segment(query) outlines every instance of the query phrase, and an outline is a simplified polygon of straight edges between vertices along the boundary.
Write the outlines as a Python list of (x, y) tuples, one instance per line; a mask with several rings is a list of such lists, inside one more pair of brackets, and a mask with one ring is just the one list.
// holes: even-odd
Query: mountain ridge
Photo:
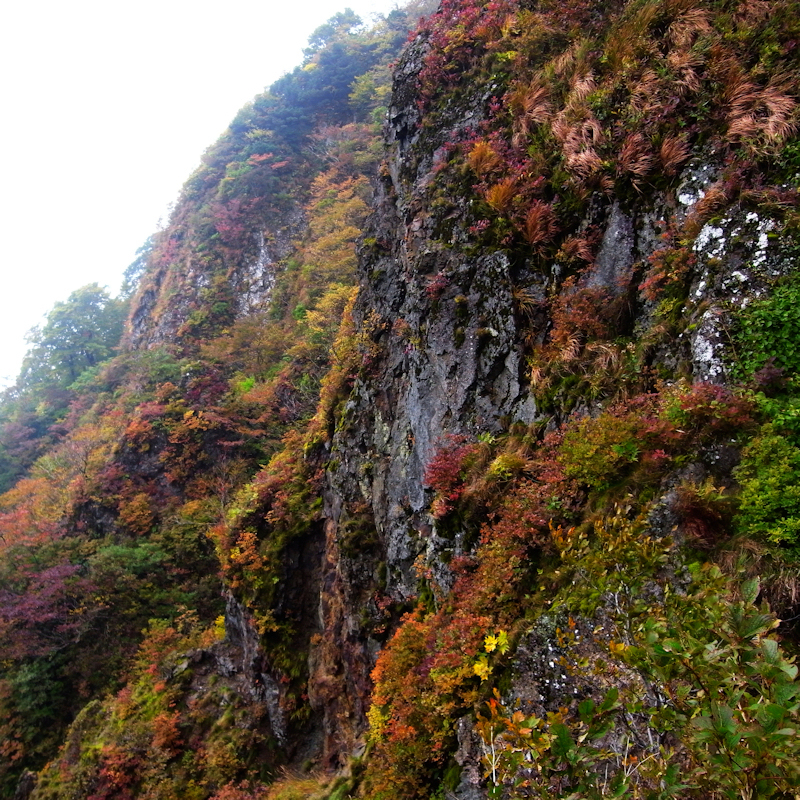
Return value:
[[(395, 66), (391, 97), (385, 79), (400, 20), (358, 38), (345, 14), (334, 19), (310, 68), (245, 109), (188, 184), (170, 227), (154, 245), (132, 313), (126, 348), (77, 399), (67, 434), (2, 501), (5, 548), (3, 646), (12, 666), (2, 685), (5, 793), (22, 798), (290, 798), (679, 797), (788, 796), (800, 782), (796, 650), (798, 512), (797, 341), (797, 4), (643, 0), (614, 4), (447, 0), (417, 28)], [(282, 117), (281, 92), (340, 116), (322, 126)], [(83, 694), (71, 723), (59, 697), (67, 684)], [(31, 746), (45, 720), (61, 720), (45, 749)], [(379, 152), (369, 121), (385, 108), (384, 151)], [(124, 642), (112, 667), (92, 639)], [(326, 69), (345, 76), (335, 93), (313, 80)], [(364, 103), (354, 123), (340, 104)], [(254, 283), (262, 308), (248, 313)]]

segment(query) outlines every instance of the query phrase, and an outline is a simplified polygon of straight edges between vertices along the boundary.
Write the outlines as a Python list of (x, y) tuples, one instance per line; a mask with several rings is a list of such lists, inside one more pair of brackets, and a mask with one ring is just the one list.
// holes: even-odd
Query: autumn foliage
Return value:
[[(427, 9), (421, 0), (365, 27), (347, 10), (315, 31), (302, 63), (241, 111), (186, 184), (167, 224), (139, 253), (119, 302), (93, 286), (78, 291), (36, 333), (19, 383), (0, 403), (0, 797), (15, 797), (26, 770), (39, 775), (33, 798), (107, 800), (288, 800), (296, 797), (437, 800), (462, 792), (543, 792), (551, 797), (627, 796), (767, 796), (795, 779), (796, 668), (780, 647), (797, 639), (800, 549), (797, 248), (800, 7), (792, 0), (769, 3), (446, 0), (422, 20), (401, 57), (409, 23)], [(384, 447), (403, 413), (394, 400), (412, 382), (443, 374), (444, 392), (460, 389), (435, 409), (421, 402), (390, 459)], [(384, 163), (380, 129), (386, 120), (393, 149)], [(390, 63), (399, 57), (400, 73), (392, 96)], [(779, 625), (763, 597), (787, 620)]]

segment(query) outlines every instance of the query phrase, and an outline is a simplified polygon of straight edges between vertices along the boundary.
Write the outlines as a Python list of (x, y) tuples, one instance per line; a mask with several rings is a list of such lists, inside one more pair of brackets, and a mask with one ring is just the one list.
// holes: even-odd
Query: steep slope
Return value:
[(349, 10), (334, 17), (315, 32), (304, 63), (283, 77), (241, 110), (221, 138), (203, 155), (203, 164), (186, 182), (167, 230), (157, 236), (134, 305), (128, 337), (129, 348), (148, 348), (163, 342), (180, 342), (189, 349), (196, 340), (211, 337), (238, 317), (267, 308), (278, 272), (304, 233), (308, 222), (305, 211), (317, 175), (333, 162), (340, 162), (340, 174), (370, 172), (369, 156), (357, 151), (367, 146), (368, 134), (351, 132), (353, 143), (348, 146), (347, 124), (357, 122), (363, 127), (382, 104), (389, 62), (407, 36), (407, 12), (397, 10), (370, 31), (362, 31), (361, 20)]
[[(327, 630), (354, 629), (365, 602), (374, 620), (418, 596), (424, 603), (405, 619), (377, 663), (371, 720), (374, 751), (361, 789), (367, 797), (426, 797), (440, 785), (457, 796), (473, 796), (485, 772), (509, 787), (526, 754), (542, 760), (540, 770), (516, 775), (548, 796), (611, 791), (646, 794), (665, 787), (681, 768), (685, 796), (736, 791), (772, 792), (796, 782), (796, 756), (777, 769), (750, 737), (770, 738), (771, 720), (760, 730), (750, 715), (770, 702), (769, 686), (739, 694), (743, 673), (759, 673), (738, 650), (767, 630), (735, 604), (736, 580), (761, 574), (762, 594), (792, 619), (796, 570), (789, 484), (794, 363), (788, 355), (796, 317), (788, 306), (795, 254), (797, 75), (791, 8), (691, 4), (633, 4), (599, 15), (593, 7), (445, 3), (398, 65), (380, 193), (362, 252), (362, 286), (353, 316), (372, 343), (332, 442), (329, 551), (342, 599), (328, 603)], [(469, 716), (499, 670), (505, 701), (524, 708), (517, 727), (495, 707), (481, 745)], [(685, 660), (722, 636), (731, 674), (689, 675)], [(668, 601), (675, 592), (714, 606), (694, 624), (674, 627), (692, 603)], [(682, 699), (704, 686), (726, 684), (723, 708)], [(694, 559), (734, 567), (731, 587), (711, 568), (685, 570)], [(722, 619), (728, 602), (751, 624), (748, 634)], [(726, 762), (717, 749), (724, 735), (747, 743)], [(361, 661), (342, 661), (342, 674), (358, 674), (371, 649), (367, 638)], [(475, 763), (499, 732), (497, 764)], [(767, 469), (764, 446), (776, 446), (788, 461)], [(694, 736), (692, 716), (708, 721), (712, 734)], [(770, 746), (792, 751), (790, 726)], [(794, 713), (794, 686), (776, 717)], [(516, 661), (498, 647), (508, 636), (517, 647)], [(662, 702), (682, 721), (664, 723)], [(733, 716), (728, 730), (718, 726), (717, 713)], [(784, 300), (765, 299), (776, 285)]]
[[(42, 768), (56, 753), (68, 724), (79, 714), (70, 740), (73, 774), (39, 781), (37, 792), (86, 796), (141, 791), (167, 781), (177, 795), (202, 781), (204, 797), (244, 775), (248, 764), (263, 754), (265, 775), (286, 757), (268, 744), (271, 735), (283, 743), (284, 709), (278, 709), (273, 678), (259, 674), (263, 657), (254, 623), (221, 580), (225, 519), (236, 517), (237, 494), (282, 445), (283, 435), (306, 422), (316, 409), (320, 380), (332, 364), (330, 347), (355, 281), (355, 242), (371, 198), (370, 181), (381, 149), (375, 122), (388, 91), (388, 65), (420, 11), (397, 11), (367, 30), (352, 13), (339, 14), (319, 29), (304, 63), (244, 109), (187, 184), (168, 227), (150, 239), (129, 273), (140, 278), (122, 354), (112, 360), (83, 362), (78, 380), (60, 364), (41, 363), (59, 379), (57, 398), (23, 375), (11, 401), (37, 422), (25, 429), (35, 440), (11, 468), (29, 473), (1, 498), (0, 645), (3, 654), (0, 774), (2, 796), (13, 796), (21, 773)], [(172, 731), (175, 693), (156, 677), (158, 663), (179, 646), (194, 650), (182, 687), (196, 696), (191, 735)], [(98, 702), (121, 689), (131, 701), (123, 734), (117, 721), (105, 731), (109, 710)], [(218, 718), (234, 696), (252, 733), (243, 740)], [(92, 330), (69, 303), (64, 306), (78, 338)], [(176, 768), (174, 745), (197, 752), (196, 762)], [(115, 342), (109, 325), (102, 330), (105, 360)], [(151, 745), (160, 753), (151, 759), (139, 755)]]
[[(790, 796), (800, 782), (796, 649), (800, 450), (797, 422), (798, 338), (798, 3), (638, 0), (613, 4), (447, 0), (421, 25), (397, 63), (374, 195), (366, 179), (378, 158), (366, 124), (348, 121), (358, 97), (376, 105), (389, 52), (385, 28), (358, 42), (345, 14), (321, 31), (305, 69), (245, 110), (188, 184), (171, 226), (156, 243), (135, 304), (124, 354), (100, 378), (95, 406), (80, 408), (64, 445), (3, 499), (9, 562), (23, 567), (3, 617), (3, 643), (13, 667), (3, 684), (9, 797), (22, 763), (39, 769), (55, 744), (31, 752), (31, 739), (51, 718), (63, 723), (82, 706), (56, 759), (19, 784), (19, 797), (245, 798), (718, 797)], [(124, 679), (87, 643), (101, 631), (126, 633)], [(66, 708), (58, 699), (62, 685), (81, 686), (85, 699)], [(345, 76), (338, 92), (313, 78), (328, 69)], [(221, 575), (225, 609), (211, 588)], [(132, 630), (153, 616), (143, 640)], [(357, 266), (352, 246), (363, 225)]]
[[(774, 640), (759, 654), (757, 643), (771, 624), (750, 609), (759, 589), (749, 583), (738, 606), (736, 580), (761, 573), (761, 592), (793, 619), (796, 576), (790, 488), (794, 363), (788, 351), (797, 316), (788, 306), (795, 256), (797, 68), (790, 6), (636, 2), (600, 13), (590, 6), (445, 3), (403, 60), (390, 114), (389, 157), (371, 238), (383, 244), (364, 253), (362, 291), (354, 315), (370, 327), (376, 346), (335, 440), (335, 493), (372, 506), (383, 550), (386, 595), (398, 602), (416, 594), (429, 600), (406, 618), (377, 663), (371, 720), (374, 749), (363, 785), (367, 797), (426, 797), (438, 787), (471, 798), (483, 781), (539, 796), (768, 795), (798, 782), (792, 733), (760, 715), (775, 698), (765, 663), (774, 657), (789, 682), (797, 671), (779, 658)], [(503, 688), (476, 730), (470, 714), (495, 684)], [(774, 712), (783, 723), (795, 713), (793, 684)], [(786, 461), (768, 468), (763, 447), (774, 445)], [(733, 567), (730, 585), (703, 560)], [(761, 749), (768, 740), (782, 766)]]

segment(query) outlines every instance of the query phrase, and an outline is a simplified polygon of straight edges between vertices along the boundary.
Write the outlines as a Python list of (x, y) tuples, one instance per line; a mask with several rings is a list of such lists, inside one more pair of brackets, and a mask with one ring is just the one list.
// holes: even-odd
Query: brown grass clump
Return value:
[(630, 361), (630, 352), (627, 346), (616, 343), (613, 339), (627, 315), (625, 298), (615, 298), (606, 289), (584, 285), (580, 287), (574, 277), (566, 280), (560, 293), (554, 300), (550, 310), (553, 324), (548, 341), (535, 348), (530, 361), (531, 381), (535, 389), (547, 389), (555, 379), (569, 375), (578, 376), (587, 383), (587, 390), (594, 396), (612, 393), (618, 396), (626, 391), (625, 373)]
[(585, 177), (572, 178), (569, 184), (577, 199), (582, 203), (586, 203), (595, 194), (604, 194), (609, 197), (613, 197), (614, 183), (613, 177), (605, 172), (597, 171)]
[(586, 350), (591, 357), (591, 374), (598, 372), (617, 374), (621, 368), (624, 355), (623, 351), (618, 345), (611, 343), (594, 342), (587, 345)]
[(685, 135), (683, 134), (676, 136), (666, 136), (662, 141), (659, 151), (659, 156), (664, 174), (668, 176), (674, 176), (689, 157), (691, 153), (691, 148)]
[(656, 162), (656, 157), (647, 138), (639, 132), (635, 132), (626, 137), (617, 160), (617, 168), (619, 173), (629, 175), (635, 187), (639, 190), (641, 179), (651, 173)]
[(701, 88), (701, 80), (696, 70), (705, 63), (705, 58), (696, 52), (685, 50), (672, 50), (667, 58), (667, 64), (678, 77), (675, 85), (678, 89), (680, 94), (685, 96), (688, 92), (699, 92)]
[(691, 48), (700, 37), (710, 35), (713, 31), (708, 11), (702, 8), (688, 8), (676, 17), (670, 25), (667, 32), (667, 40), (676, 48), (683, 50)]
[(547, 70), (558, 79), (569, 81), (573, 89), (577, 80), (576, 76), (585, 75), (589, 70), (589, 66), (592, 50), (592, 42), (588, 39), (582, 39), (577, 41), (570, 47), (549, 62)]
[(500, 164), (502, 160), (492, 147), (491, 144), (484, 140), (476, 141), (467, 157), (467, 162), (470, 168), (479, 176), (483, 176), (497, 168)]
[(648, 37), (649, 29), (661, 10), (661, 3), (653, 1), (640, 6), (631, 16), (621, 22), (609, 38), (606, 53), (607, 61), (612, 72), (620, 72), (629, 66), (641, 60), (646, 54), (655, 50), (656, 44)]
[(508, 177), (495, 184), (487, 189), (484, 196), (486, 201), (491, 208), (498, 213), (504, 213), (509, 210), (514, 199), (517, 193), (517, 185), (516, 178), (512, 177)]
[(766, 87), (760, 87), (743, 73), (731, 71), (726, 89), (728, 134), (729, 141), (743, 143), (754, 151), (765, 150), (782, 142), (797, 129), (797, 101), (789, 94), (791, 82), (786, 76), (775, 76)]
[(580, 177), (587, 177), (600, 171), (604, 163), (594, 148), (590, 147), (585, 148), (569, 154), (567, 158), (567, 165), (570, 170)]
[(587, 110), (584, 117), (575, 121), (571, 121), (568, 111), (561, 112), (552, 123), (552, 133), (561, 144), (567, 168), (579, 177), (584, 178), (600, 171), (604, 165), (596, 149), (603, 141), (602, 127), (596, 118)]
[(532, 457), (530, 443), (527, 439), (528, 428), (523, 425), (524, 431), (522, 435), (511, 434), (499, 443), (493, 441), (479, 442), (476, 446), (469, 465), (462, 495), (463, 501), (475, 505), (486, 504), (497, 492), (499, 483), (504, 483), (532, 471), (534, 464)]
[(665, 82), (651, 69), (646, 69), (641, 75), (631, 90), (629, 102), (630, 107), (635, 113), (645, 115), (657, 110), (663, 106), (662, 96)]
[(529, 289), (515, 285), (512, 289), (512, 296), (516, 307), (519, 312), (530, 319), (539, 307), (540, 303), (534, 294)]
[(704, 225), (713, 217), (731, 203), (733, 187), (727, 183), (719, 181), (706, 189), (704, 196), (695, 203), (683, 225), (683, 234), (690, 239), (697, 236)]
[(760, 25), (775, 11), (775, 5), (774, 0), (742, 0), (734, 16), (734, 20), (737, 26), (741, 29), (748, 30)]
[(596, 89), (596, 82), (593, 74), (590, 69), (588, 71), (573, 76), (566, 104), (567, 108), (577, 108), (581, 106), (589, 95)]
[(549, 204), (537, 200), (533, 202), (526, 215), (523, 227), (523, 234), (525, 238), (533, 247), (538, 248), (552, 241), (558, 230), (555, 215), (552, 208)]
[(550, 88), (538, 78), (526, 86), (519, 87), (510, 95), (510, 105), (514, 115), (514, 136), (516, 141), (528, 136), (533, 127), (548, 122), (552, 114), (552, 105), (550, 101)]
[(570, 263), (580, 260), (591, 264), (594, 260), (593, 248), (590, 240), (583, 236), (574, 235), (569, 237), (564, 240), (558, 252), (558, 256), (559, 260)]

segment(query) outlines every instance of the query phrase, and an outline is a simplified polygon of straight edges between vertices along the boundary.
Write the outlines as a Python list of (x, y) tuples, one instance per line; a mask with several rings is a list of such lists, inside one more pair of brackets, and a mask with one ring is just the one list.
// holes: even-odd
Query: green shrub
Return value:
[(769, 296), (754, 301), (744, 309), (740, 316), (738, 329), (734, 337), (739, 366), (740, 377), (749, 378), (766, 367), (771, 366), (782, 371), (787, 377), (800, 373), (800, 289), (800, 274), (796, 273), (784, 282), (777, 285)]
[[(490, 797), (617, 798), (715, 797), (724, 798), (789, 797), (800, 783), (800, 741), (796, 735), (800, 714), (800, 684), (794, 659), (784, 655), (774, 631), (779, 623), (766, 604), (756, 605), (760, 589), (757, 579), (736, 586), (714, 566), (688, 565), (685, 591), (675, 591), (664, 565), (671, 551), (669, 541), (649, 539), (643, 526), (645, 516), (634, 522), (620, 512), (596, 526), (594, 541), (574, 529), (552, 531), (562, 560), (563, 587), (549, 613), (559, 606), (582, 614), (576, 624), (570, 616), (570, 630), (558, 631), (559, 665), (579, 683), (594, 668), (597, 695), (536, 717), (505, 707), (499, 690), (487, 703), (488, 713), (479, 714), (476, 727), (484, 742), (484, 764), (490, 783)], [(600, 609), (606, 635), (594, 641), (607, 649), (602, 659), (593, 658), (584, 641), (592, 618)]]
[(780, 435), (772, 424), (767, 424), (743, 451), (742, 461), (735, 474), (741, 486), (741, 500), (739, 512), (735, 521), (739, 530), (749, 535), (794, 548), (800, 546), (800, 450), (787, 437)]
[(564, 437), (563, 448), (559, 458), (564, 467), (567, 477), (576, 479), (594, 489), (603, 490), (610, 487), (622, 474), (625, 469), (639, 459), (640, 433), (636, 420), (621, 418), (605, 412), (596, 418), (587, 417), (568, 430)]

